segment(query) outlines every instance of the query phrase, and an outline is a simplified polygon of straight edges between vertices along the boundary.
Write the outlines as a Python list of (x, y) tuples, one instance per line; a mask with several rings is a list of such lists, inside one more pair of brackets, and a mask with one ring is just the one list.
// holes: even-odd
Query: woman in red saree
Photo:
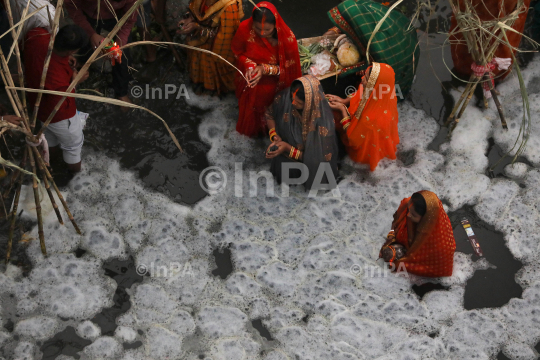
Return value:
[(370, 170), (374, 171), (379, 161), (384, 158), (396, 159), (397, 144), (399, 144), (397, 98), (395, 91), (395, 73), (390, 65), (379, 63), (373, 63), (366, 71), (359, 88), (352, 98), (342, 99), (333, 95), (328, 96), (332, 110), (340, 110), (341, 119), (337, 119), (336, 124), (337, 129), (346, 148), (348, 154), (353, 161), (370, 165)]
[(273, 5), (267, 2), (260, 2), (253, 11), (253, 17), (242, 22), (232, 41), (231, 47), (237, 59), (237, 66), (251, 82), (249, 83), (237, 73), (236, 80), (236, 95), (239, 100), (239, 117), (236, 129), (239, 133), (253, 137), (265, 132), (265, 110), (272, 102), (277, 92), (289, 87), (294, 80), (302, 76), (297, 42), (295, 36), (283, 20)]
[(404, 246), (407, 250), (405, 256), (394, 261), (398, 271), (404, 267), (408, 273), (426, 277), (443, 277), (452, 275), (453, 267), (453, 258), (456, 247), (451, 224), (441, 202), (433, 192), (425, 190), (413, 194), (410, 198), (404, 198), (394, 216), (394, 221), (386, 243), (382, 246), (381, 253), (387, 246), (398, 243)]

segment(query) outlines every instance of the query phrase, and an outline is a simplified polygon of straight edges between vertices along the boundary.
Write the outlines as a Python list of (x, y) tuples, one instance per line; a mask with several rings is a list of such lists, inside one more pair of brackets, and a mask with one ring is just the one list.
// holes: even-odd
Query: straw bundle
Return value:
[[(501, 121), (502, 127), (507, 130), (507, 125), (503, 110), (498, 98), (498, 94), (493, 85), (491, 72), (499, 59), (495, 59), (495, 53), (501, 47), (507, 47), (512, 58), (512, 64), (515, 68), (519, 80), (521, 92), (523, 98), (524, 116), (522, 121), (520, 134), (511, 152), (520, 143), (514, 159), (522, 153), (529, 137), (531, 124), (527, 93), (520, 70), (515, 58), (514, 53), (521, 50), (511, 44), (508, 38), (508, 32), (522, 36), (537, 46), (535, 42), (512, 28), (516, 21), (527, 11), (528, 7), (523, 0), (518, 0), (514, 10), (503, 16), (504, 9), (500, 9), (499, 13), (500, 17), (489, 20), (482, 20), (477, 12), (481, 2), (482, 9), (487, 7), (483, 0), (478, 1), (470, 0), (450, 0), (451, 5), (457, 25), (449, 34), (449, 41), (452, 45), (465, 43), (474, 62), (473, 67), (480, 70), (472, 73), (460, 98), (455, 105), (446, 123), (450, 128), (450, 134), (458, 123), (472, 97), (477, 86), (481, 85), (490, 92), (496, 105)], [(484, 95), (484, 105), (488, 106), (487, 100)]]

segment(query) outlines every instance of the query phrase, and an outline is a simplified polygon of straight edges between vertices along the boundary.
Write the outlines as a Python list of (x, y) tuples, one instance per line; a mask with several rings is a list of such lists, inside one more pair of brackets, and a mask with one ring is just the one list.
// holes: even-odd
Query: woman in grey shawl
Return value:
[(266, 118), (272, 143), (265, 154), (267, 158), (272, 159), (271, 172), (277, 179), (279, 183), (284, 182), (288, 184), (303, 184), (309, 190), (327, 190), (336, 187), (338, 147), (332, 110), (326, 98), (319, 81), (311, 75), (307, 75), (295, 80), (290, 87), (277, 94), (272, 105), (266, 110)]

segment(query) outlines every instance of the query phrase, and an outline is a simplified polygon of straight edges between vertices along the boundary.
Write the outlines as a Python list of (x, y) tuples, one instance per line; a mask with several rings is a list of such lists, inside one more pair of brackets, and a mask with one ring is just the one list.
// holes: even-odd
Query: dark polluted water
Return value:
[[(119, 161), (123, 168), (135, 171), (148, 188), (165, 194), (178, 203), (192, 206), (207, 195), (199, 186), (199, 173), (209, 165), (206, 157), (209, 147), (199, 139), (198, 126), (206, 111), (188, 106), (184, 98), (172, 97), (168, 99), (139, 99), (135, 102), (157, 113), (167, 122), (183, 148), (185, 153), (180, 153), (171, 140), (162, 123), (150, 114), (137, 110), (124, 114), (116, 107), (84, 101), (78, 102), (80, 111), (90, 112), (91, 117), (85, 132), (86, 144)], [(487, 260), (494, 268), (476, 271), (466, 285), (464, 304), (466, 310), (502, 306), (512, 298), (521, 296), (523, 290), (515, 281), (515, 275), (522, 265), (514, 258), (505, 244), (502, 234), (478, 218), (472, 207), (465, 207), (449, 214), (454, 231), (458, 251), (471, 255), (474, 262), (479, 260), (473, 252), (460, 221), (464, 216), (470, 221)], [(433, 20), (429, 22), (421, 15), (418, 34), (421, 39), (421, 54), (416, 80), (408, 99), (417, 108), (423, 110), (441, 125), (439, 133), (429, 146), (429, 150), (438, 151), (441, 144), (447, 141), (447, 129), (443, 125), (455, 103), (449, 90), (463, 84), (448, 73), (452, 63), (449, 47), (441, 48), (446, 37), (434, 32), (448, 32), (451, 10), (447, 1), (440, 1), (436, 7)], [(292, 1), (272, 1), (298, 38), (319, 36), (332, 26), (326, 14), (329, 9), (338, 4), (339, 0), (321, 1), (296, 0)], [(102, 335), (113, 335), (116, 328), (116, 318), (130, 309), (129, 296), (126, 291), (135, 283), (142, 282), (142, 278), (135, 270), (134, 260), (130, 257), (127, 261), (114, 260), (103, 264), (104, 273), (116, 281), (118, 286), (113, 298), (114, 304), (90, 320), (101, 328)], [(141, 70), (135, 77), (138, 81), (133, 84), (146, 90), (146, 83), (150, 88), (163, 88), (165, 84), (180, 84), (188, 82), (187, 77), (172, 66), (172, 56), (164, 51), (156, 63)], [(54, 359), (62, 354), (79, 358), (78, 353), (91, 342), (78, 336), (71, 326), (40, 345), (44, 360)], [(213, 275), (225, 280), (234, 269), (229, 247), (214, 250), (209, 260), (216, 263)], [(334, 78), (322, 81), (326, 92), (344, 96), (344, 89), (349, 85), (358, 86), (359, 78), (349, 77), (336, 83)], [(439, 284), (428, 283), (412, 288), (420, 298), (430, 291), (443, 291), (449, 289)], [(491, 140), (487, 155), (491, 167), (504, 155), (501, 149)], [(275, 341), (260, 319), (254, 319), (250, 325), (267, 341)], [(406, 165), (414, 164), (415, 151), (398, 153), (398, 158)], [(494, 170), (493, 176), (504, 177), (502, 170), (511, 159), (504, 159)], [(15, 246), (19, 263), (25, 263), (24, 246)], [(1, 256), (6, 242), (5, 225), (0, 227)], [(417, 1), (407, 0), (404, 4), (409, 14)], [(13, 322), (8, 321), (3, 324), (8, 331), (13, 331)], [(124, 344), (124, 348), (138, 347), (143, 343), (137, 342), (133, 344)], [(245, 8), (246, 14), (250, 14), (252, 6)], [(84, 251), (78, 251), (77, 256), (85, 256)], [(507, 359), (501, 352), (497, 359)], [(27, 230), (33, 224), (22, 224)], [(540, 344), (535, 348), (540, 352)]]

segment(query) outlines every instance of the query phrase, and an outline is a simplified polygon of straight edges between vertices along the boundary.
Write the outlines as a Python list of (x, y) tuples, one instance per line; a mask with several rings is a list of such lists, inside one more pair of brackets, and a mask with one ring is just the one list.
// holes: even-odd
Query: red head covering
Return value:
[[(273, 5), (267, 2), (258, 3), (257, 8), (267, 8), (272, 12), (276, 20), (277, 46), (272, 46), (268, 39), (260, 37), (253, 29), (253, 17), (249, 18), (241, 23), (231, 43), (231, 48), (237, 59), (237, 66), (244, 74), (248, 68), (263, 64), (279, 65), (280, 73), (279, 78), (275, 76), (263, 76), (255, 88), (249, 88), (244, 78), (240, 75), (236, 75), (236, 94), (239, 100), (239, 119), (237, 125), (237, 131), (248, 136), (256, 136), (264, 130), (264, 113), (266, 109), (272, 102), (276, 93), (290, 86), (294, 80), (302, 76), (297, 42), (295, 36), (283, 20)], [(256, 8), (252, 11), (260, 11)]]
[[(272, 62), (270, 58), (265, 59), (264, 53), (256, 54), (251, 54), (248, 58), (257, 64), (270, 63), (278, 63), (280, 67), (280, 73), (278, 87), (276, 93), (290, 86), (293, 81), (302, 76), (298, 47), (295, 35), (286, 24), (278, 12), (273, 4), (264, 1), (257, 4), (253, 11), (259, 11), (258, 8), (266, 8), (270, 10), (276, 19), (276, 23), (275, 27), (277, 32), (278, 44), (278, 61)], [(256, 43), (260, 41), (272, 52), (272, 46), (267, 39), (257, 36), (258, 39), (252, 39), (253, 18), (252, 17), (242, 22), (233, 41), (232, 47), (237, 56), (241, 54), (234, 49), (240, 49), (246, 46), (245, 41), (248, 48), (250, 43)], [(242, 41), (244, 44), (237, 44)]]
[(452, 226), (440, 200), (433, 192), (425, 190), (419, 192), (426, 202), (427, 207), (426, 212), (417, 225), (408, 219), (410, 198), (403, 199), (394, 217), (393, 228), (395, 232), (396, 240), (407, 248), (407, 252), (405, 256), (396, 262), (399, 272), (399, 264), (404, 264), (407, 272), (421, 276), (430, 277), (436, 277), (451, 276), (453, 271), (453, 258), (456, 247)]

